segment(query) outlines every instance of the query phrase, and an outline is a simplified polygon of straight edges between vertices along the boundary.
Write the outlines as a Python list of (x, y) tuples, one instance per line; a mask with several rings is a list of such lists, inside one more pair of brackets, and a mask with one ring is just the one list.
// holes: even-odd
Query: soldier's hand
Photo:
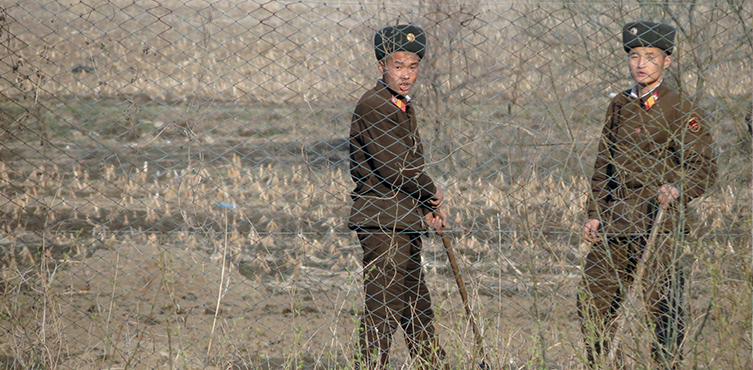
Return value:
[(665, 184), (660, 187), (658, 195), (658, 201), (662, 209), (666, 209), (667, 205), (674, 201), (678, 198), (680, 194), (678, 189), (671, 185)]
[(598, 234), (599, 224), (600, 226), (600, 221), (596, 219), (589, 219), (584, 225), (584, 233), (583, 235), (587, 242), (593, 243), (597, 242), (601, 240), (601, 238)]
[(425, 219), (429, 226), (435, 230), (440, 231), (444, 229), (447, 224), (448, 215), (444, 209), (440, 208), (425, 215)]
[(427, 201), (428, 205), (434, 209), (436, 210), (437, 209), (441, 208), (444, 203), (445, 194), (444, 193), (443, 189), (437, 187), (436, 193), (435, 193), (434, 197)]

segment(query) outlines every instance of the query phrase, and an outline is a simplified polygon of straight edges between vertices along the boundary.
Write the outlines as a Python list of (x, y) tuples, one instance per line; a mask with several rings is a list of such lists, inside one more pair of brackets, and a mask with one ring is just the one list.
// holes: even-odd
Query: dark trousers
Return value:
[(356, 354), (356, 362), (361, 368), (376, 369), (384, 368), (389, 363), (389, 352), (393, 335), (399, 325), (404, 331), (408, 348), (418, 368), (434, 369), (444, 367), (445, 353), (436, 340), (433, 322), (434, 318), (430, 295), (425, 283), (420, 261), (422, 244), (420, 234), (413, 232), (396, 232), (377, 229), (358, 230), (358, 235), (363, 251), (365, 311), (361, 320), (359, 332), (359, 350)]
[[(614, 324), (622, 301), (634, 279), (633, 275), (646, 243), (646, 239), (642, 237), (633, 238), (610, 238), (603, 242), (594, 244), (586, 259), (578, 300), (578, 309), (581, 320), (581, 329), (585, 338), (587, 359), (592, 368), (597, 360), (608, 353), (608, 347), (615, 330)], [(684, 283), (684, 277), (679, 261), (680, 254), (665, 237), (660, 236), (652, 258), (648, 262), (646, 273), (642, 281), (642, 291), (649, 318), (654, 328), (655, 340), (652, 344), (653, 358), (658, 367), (662, 369), (673, 369), (682, 357), (680, 347), (683, 341), (685, 332), (682, 308), (682, 295)]]

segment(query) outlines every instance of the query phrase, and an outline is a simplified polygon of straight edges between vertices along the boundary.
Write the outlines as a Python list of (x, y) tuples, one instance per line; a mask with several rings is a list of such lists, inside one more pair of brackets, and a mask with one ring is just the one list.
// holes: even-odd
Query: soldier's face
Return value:
[(661, 49), (650, 47), (638, 47), (633, 49), (628, 53), (630, 73), (635, 82), (642, 86), (650, 86), (657, 83), (661, 79), (663, 72), (669, 65), (671, 61), (670, 56), (665, 55)]
[(407, 95), (417, 80), (420, 60), (416, 54), (402, 51), (398, 51), (393, 53), (383, 61), (379, 62), (379, 69), (382, 74), (382, 78), (389, 88), (401, 95)]

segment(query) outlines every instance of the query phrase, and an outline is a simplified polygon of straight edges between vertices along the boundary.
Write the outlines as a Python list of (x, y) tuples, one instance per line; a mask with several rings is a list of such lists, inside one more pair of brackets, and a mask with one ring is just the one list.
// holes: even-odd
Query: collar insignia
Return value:
[(655, 103), (656, 103), (659, 98), (658, 94), (657, 92), (653, 92), (646, 100), (643, 104), (647, 112)]
[(392, 96), (391, 101), (392, 103), (404, 112), (406, 111), (407, 106), (404, 102), (403, 104), (402, 100), (401, 100), (394, 96)]

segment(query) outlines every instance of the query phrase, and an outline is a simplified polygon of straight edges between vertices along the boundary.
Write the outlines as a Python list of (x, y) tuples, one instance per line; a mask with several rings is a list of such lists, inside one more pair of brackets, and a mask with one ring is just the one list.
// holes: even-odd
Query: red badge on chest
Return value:
[(701, 125), (698, 119), (694, 117), (691, 117), (688, 122), (688, 126), (691, 132), (695, 133), (700, 131), (701, 129)]

